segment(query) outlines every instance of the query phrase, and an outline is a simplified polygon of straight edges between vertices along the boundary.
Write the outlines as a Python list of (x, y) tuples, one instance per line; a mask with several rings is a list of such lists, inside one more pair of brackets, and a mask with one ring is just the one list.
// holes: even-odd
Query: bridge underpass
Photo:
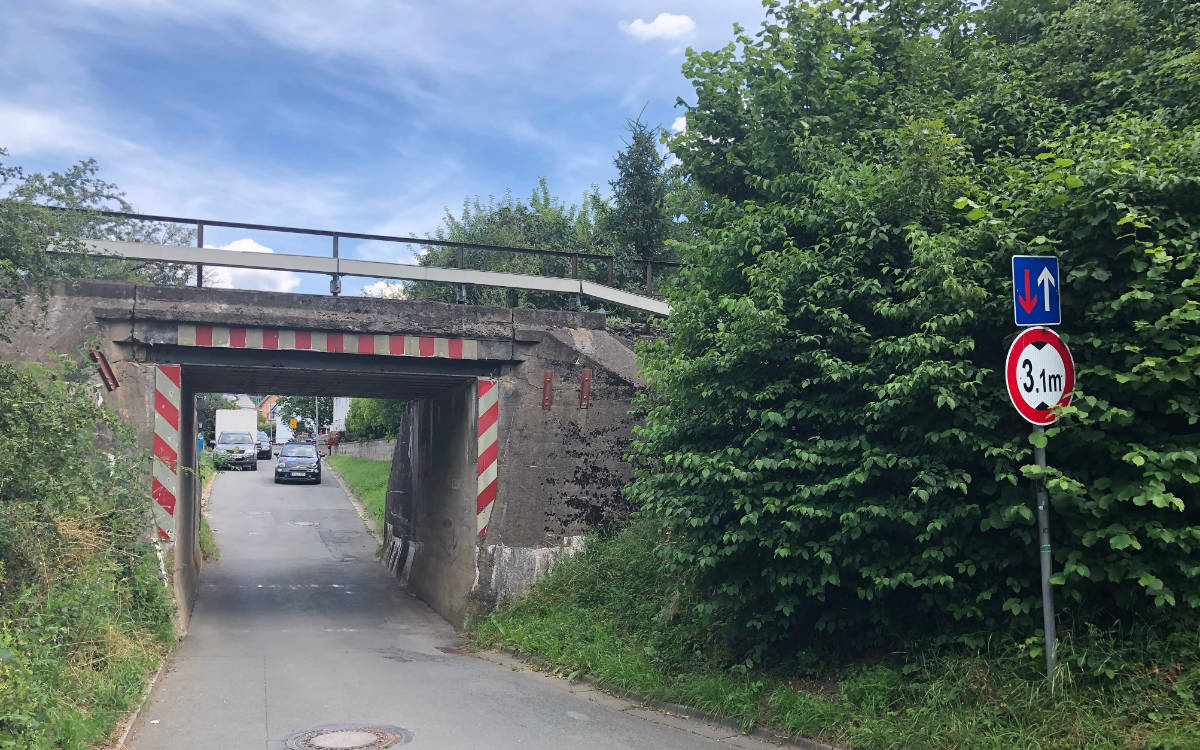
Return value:
[(384, 562), (402, 583), (455, 625), (526, 588), (562, 549), (572, 547), (589, 526), (624, 510), (620, 490), (631, 474), (622, 460), (631, 433), (630, 401), (639, 382), (629, 332), (608, 330), (603, 314), (494, 308), (386, 300), (186, 288), (159, 288), (107, 282), (89, 282), (59, 289), (49, 300), (46, 318), (13, 331), (11, 343), (0, 345), (0, 356), (10, 360), (44, 360), (93, 342), (119, 385), (105, 397), (138, 430), (145, 447), (154, 452), (154, 490), (161, 542), (172, 564), (184, 629), (198, 581), (198, 480), (187, 469), (196, 467), (194, 395), (217, 391), (402, 398), (413, 403), (397, 441), (387, 499)]
[[(205, 351), (169, 346), (148, 350), (150, 361), (179, 367), (181, 405), (195, 414), (195, 394), (210, 392), (249, 393), (309, 396), (344, 396), (408, 400), (413, 417), (406, 420), (398, 444), (410, 449), (393, 458), (395, 482), (390, 489), (388, 563), (406, 584), (416, 563), (417, 573), (410, 588), (455, 623), (461, 623), (475, 575), (473, 549), (477, 534), (477, 498), (472, 491), (477, 467), (471, 455), (471, 438), (479, 417), (473, 408), (478, 380), (492, 385), (496, 380), (487, 376), (499, 368), (485, 362), (437, 364), (434, 360), (392, 364), (381, 358), (348, 357), (325, 353), (277, 352), (265, 355), (262, 351), (231, 349)], [(180, 472), (171, 535), (190, 540), (198, 532), (200, 483), (187, 477), (198, 477), (195, 418), (183, 420), (179, 434), (179, 464), (197, 473)], [(176, 567), (181, 597), (190, 604), (201, 572), (195, 559), (180, 556)], [(435, 562), (416, 555), (417, 545), (445, 552)]]

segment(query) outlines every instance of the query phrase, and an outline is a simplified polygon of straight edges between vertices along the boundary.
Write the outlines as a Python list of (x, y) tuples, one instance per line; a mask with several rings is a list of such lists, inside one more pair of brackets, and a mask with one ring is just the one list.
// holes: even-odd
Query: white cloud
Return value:
[(686, 117), (680, 116), (673, 121), (671, 127), (672, 132), (686, 132)]
[(381, 280), (363, 287), (363, 296), (388, 299), (407, 299), (407, 289), (404, 285)]
[(52, 152), (75, 151), (91, 146), (98, 134), (78, 122), (71, 122), (54, 113), (15, 106), (11, 104), (0, 104), (0, 145), (6, 148), (13, 154), (48, 151)]
[[(207, 285), (217, 288), (232, 289), (246, 289), (279, 292), (292, 292), (301, 284), (301, 276), (292, 272), (255, 269), (215, 267), (206, 270), (205, 279)], [(262, 245), (249, 238), (243, 238), (217, 249), (224, 249), (256, 253), (275, 253), (272, 249)]]
[(640, 41), (644, 42), (656, 39), (666, 39), (675, 40), (684, 38), (692, 34), (696, 28), (696, 24), (690, 16), (662, 12), (653, 21), (648, 23), (640, 18), (628, 24), (622, 22), (620, 26), (621, 30)]

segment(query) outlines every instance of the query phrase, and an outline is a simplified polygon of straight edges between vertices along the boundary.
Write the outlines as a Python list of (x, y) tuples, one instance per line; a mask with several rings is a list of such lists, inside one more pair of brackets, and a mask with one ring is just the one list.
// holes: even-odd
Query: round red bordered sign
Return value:
[(1010, 399), (1022, 417), (1036, 425), (1049, 425), (1057, 419), (1053, 409), (1070, 404), (1075, 383), (1074, 363), (1068, 348), (1054, 331), (1046, 328), (1028, 328), (1018, 335), (1009, 349), (1005, 369), (1007, 388)]

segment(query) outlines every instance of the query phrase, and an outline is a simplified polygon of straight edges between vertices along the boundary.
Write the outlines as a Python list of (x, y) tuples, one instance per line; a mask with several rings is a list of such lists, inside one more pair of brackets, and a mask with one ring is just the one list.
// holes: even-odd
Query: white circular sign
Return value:
[(1056, 407), (1069, 404), (1075, 383), (1074, 364), (1069, 351), (1060, 338), (1051, 329), (1031, 328), (1021, 332), (1010, 348), (1005, 368), (1007, 386), (1010, 398), (1020, 414), (1034, 424), (1046, 425), (1056, 421)]
[(1027, 344), (1018, 354), (1018, 368), (1017, 372), (1018, 392), (1024, 402), (1033, 409), (1043, 410), (1058, 402), (1064, 393), (1066, 366), (1061, 356), (1056, 349), (1041, 342)]

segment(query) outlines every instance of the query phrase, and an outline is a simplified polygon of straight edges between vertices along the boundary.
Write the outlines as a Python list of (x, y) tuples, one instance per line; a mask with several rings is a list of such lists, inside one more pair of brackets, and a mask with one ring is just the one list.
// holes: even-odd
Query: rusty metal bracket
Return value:
[(590, 400), (592, 380), (592, 369), (583, 369), (581, 379), (579, 409), (588, 409), (590, 405)]
[(542, 407), (545, 411), (551, 408), (553, 399), (552, 383), (553, 379), (553, 372), (549, 370), (544, 371), (542, 394)]
[(107, 391), (111, 392), (118, 388), (119, 384), (106, 357), (98, 346), (93, 346), (89, 354), (90, 359), (97, 364), (100, 376)]

